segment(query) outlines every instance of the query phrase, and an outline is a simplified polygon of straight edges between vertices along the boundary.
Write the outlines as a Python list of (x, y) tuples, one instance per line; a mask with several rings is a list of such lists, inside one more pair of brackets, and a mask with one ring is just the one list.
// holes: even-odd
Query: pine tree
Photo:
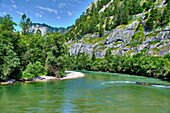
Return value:
[(110, 21), (110, 17), (107, 17), (106, 21), (106, 25), (105, 29), (108, 30), (110, 30), (110, 26), (109, 21)]
[(153, 28), (153, 24), (154, 24), (152, 17), (151, 19), (150, 17), (146, 23), (147, 27), (149, 30)]
[(101, 38), (104, 34), (104, 29), (102, 24), (100, 24), (100, 29), (99, 34)]
[(96, 60), (96, 56), (94, 50), (92, 56), (92, 61), (95, 62)]
[(23, 36), (24, 35), (28, 34), (29, 30), (29, 28), (32, 23), (29, 17), (28, 19), (27, 17), (24, 13), (22, 16), (22, 19), (20, 21), (20, 26), (22, 29)]

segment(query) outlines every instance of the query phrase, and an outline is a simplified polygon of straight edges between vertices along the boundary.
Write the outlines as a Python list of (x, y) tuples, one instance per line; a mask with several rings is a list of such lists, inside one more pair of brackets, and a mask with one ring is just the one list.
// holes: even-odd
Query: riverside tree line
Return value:
[(158, 56), (147, 55), (145, 52), (136, 54), (132, 56), (128, 55), (126, 55), (122, 56), (118, 54), (116, 55), (112, 55), (110, 50), (108, 50), (104, 58), (96, 58), (95, 54), (93, 51), (92, 57), (84, 53), (82, 54), (78, 53), (78, 55), (69, 55), (69, 57), (67, 59), (67, 65), (68, 69), (75, 70), (79, 70), (98, 71), (106, 72), (121, 73), (132, 74), (146, 76), (157, 78), (163, 78), (161, 79), (167, 78), (165, 79), (170, 79), (170, 53), (169, 53), (162, 57)]

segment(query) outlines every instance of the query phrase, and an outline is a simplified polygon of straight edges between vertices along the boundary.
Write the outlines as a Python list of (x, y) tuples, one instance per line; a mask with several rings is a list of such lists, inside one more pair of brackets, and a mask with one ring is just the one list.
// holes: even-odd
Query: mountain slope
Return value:
[(85, 13), (83, 13), (80, 17), (65, 36), (68, 42), (69, 49), (71, 54), (78, 54), (78, 52), (82, 53), (84, 52), (91, 55), (94, 50), (97, 57), (100, 58), (105, 56), (106, 51), (111, 50), (112, 54), (131, 55), (141, 52), (145, 52), (149, 54), (161, 56), (166, 54), (170, 52), (170, 41), (169, 32), (170, 28), (169, 15), (170, 10), (169, 5), (170, 4), (168, 0), (148, 0), (150, 1), (142, 0), (103, 0), (99, 1), (96, 1), (89, 6)]
[(47, 32), (51, 33), (56, 32), (58, 32), (64, 34), (68, 32), (68, 30), (72, 27), (63, 28), (65, 27), (56, 28), (58, 27), (52, 27), (48, 25), (44, 24), (37, 23), (33, 23), (30, 28), (29, 31), (30, 32), (32, 33), (36, 33), (38, 29), (41, 31), (42, 35), (43, 35)]

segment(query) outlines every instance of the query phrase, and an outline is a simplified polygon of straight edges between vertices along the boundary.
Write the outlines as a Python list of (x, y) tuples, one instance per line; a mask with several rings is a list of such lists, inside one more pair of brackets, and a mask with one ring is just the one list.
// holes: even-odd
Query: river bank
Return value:
[(3, 82), (0, 82), (0, 85), (3, 85), (17, 83), (23, 83), (32, 82), (47, 81), (61, 80), (72, 79), (80, 78), (85, 76), (83, 73), (79, 72), (70, 71), (66, 71), (66, 73), (63, 78), (59, 78), (51, 76), (39, 76), (34, 78), (24, 79), (17, 80), (11, 79), (4, 80)]

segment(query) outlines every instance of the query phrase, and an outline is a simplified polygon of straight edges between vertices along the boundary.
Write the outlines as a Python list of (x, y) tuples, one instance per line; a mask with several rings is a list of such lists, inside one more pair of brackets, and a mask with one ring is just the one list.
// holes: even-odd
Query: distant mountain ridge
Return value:
[(30, 34), (31, 33), (35, 33), (34, 34), (36, 33), (38, 29), (41, 30), (42, 35), (43, 35), (47, 32), (51, 33), (56, 32), (60, 32), (58, 33), (64, 34), (68, 32), (68, 30), (72, 27), (70, 26), (66, 28), (62, 27), (57, 28), (59, 27), (53, 27), (48, 25), (44, 23), (43, 24), (37, 23), (33, 23), (29, 29)]

